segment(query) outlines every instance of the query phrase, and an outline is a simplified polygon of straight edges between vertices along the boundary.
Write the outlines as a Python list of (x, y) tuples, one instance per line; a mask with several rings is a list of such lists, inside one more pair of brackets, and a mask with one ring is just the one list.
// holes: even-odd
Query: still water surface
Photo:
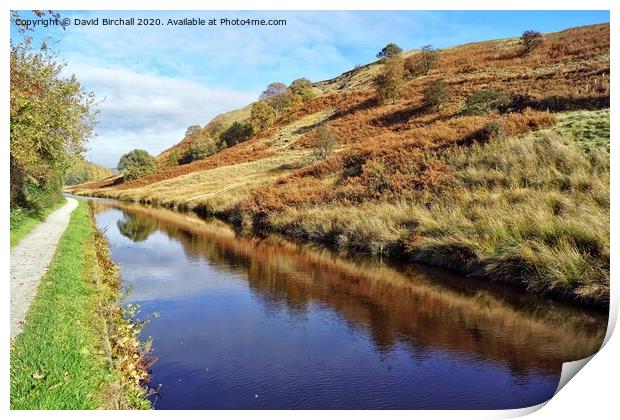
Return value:
[(159, 358), (152, 368), (152, 386), (162, 386), (153, 400), (156, 409), (423, 409), (518, 408), (537, 404), (550, 398), (557, 387), (562, 363), (591, 355), (601, 346), (607, 317), (491, 285), (416, 266), (396, 267), (375, 261), (356, 261), (280, 240), (237, 237), (228, 227), (217, 221), (204, 222), (195, 216), (110, 201), (95, 200), (96, 221), (110, 241), (112, 259), (119, 264), (127, 296), (124, 303), (140, 304), (142, 314), (159, 313), (142, 331), (143, 338), (153, 337), (153, 354)]

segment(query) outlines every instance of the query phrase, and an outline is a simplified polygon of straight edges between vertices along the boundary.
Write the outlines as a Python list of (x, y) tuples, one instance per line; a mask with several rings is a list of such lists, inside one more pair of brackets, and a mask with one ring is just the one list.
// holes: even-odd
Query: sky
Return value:
[[(142, 148), (155, 155), (180, 141), (188, 126), (196, 124), (203, 126), (220, 113), (244, 106), (253, 101), (269, 83), (276, 81), (288, 83), (303, 76), (315, 81), (333, 78), (357, 65), (373, 61), (377, 52), (389, 42), (395, 42), (406, 51), (429, 44), (441, 48), (477, 41), (518, 36), (527, 29), (549, 32), (587, 24), (609, 22), (609, 11), (314, 11), (304, 12), (236, 11), (227, 12), (191, 11), (60, 11), (61, 18), (70, 18), (71, 24), (64, 30), (53, 25), (33, 31), (35, 42), (47, 37), (51, 47), (66, 64), (64, 75), (75, 74), (84, 87), (96, 95), (99, 113), (95, 137), (89, 141), (88, 160), (113, 168), (121, 155), (135, 148)], [(286, 26), (168, 26), (167, 20), (187, 18), (218, 19), (223, 18), (286, 19)], [(102, 26), (103, 18), (161, 18), (161, 26)], [(76, 19), (99, 19), (99, 25), (74, 25)], [(17, 41), (20, 36), (12, 25), (11, 38)], [(22, 18), (32, 18), (32, 13), (22, 12)]]

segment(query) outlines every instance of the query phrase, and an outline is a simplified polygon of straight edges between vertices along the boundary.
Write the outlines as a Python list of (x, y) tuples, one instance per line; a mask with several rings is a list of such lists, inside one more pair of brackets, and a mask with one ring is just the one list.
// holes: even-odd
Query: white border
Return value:
[[(612, 299), (608, 332), (604, 348), (596, 354), (583, 370), (546, 404), (526, 409), (498, 411), (357, 411), (351, 412), (329, 411), (298, 411), (294, 413), (283, 411), (244, 411), (206, 412), (197, 411), (169, 412), (156, 411), (144, 412), (26, 412), (9, 411), (9, 335), (8, 331), (9, 305), (5, 306), (3, 323), (1, 329), (5, 332), (1, 356), (5, 372), (0, 393), (4, 408), (11, 417), (63, 418), (86, 415), (101, 418), (143, 418), (148, 417), (169, 418), (183, 416), (189, 418), (213, 417), (228, 419), (249, 416), (260, 419), (288, 418), (292, 415), (301, 419), (313, 419), (318, 415), (325, 419), (351, 415), (359, 419), (381, 417), (409, 419), (413, 417), (473, 419), (516, 417), (531, 413), (532, 418), (610, 418), (618, 409), (617, 386), (618, 382), (620, 345), (617, 336), (611, 336), (618, 312), (618, 280), (614, 281), (619, 253), (616, 246), (611, 249), (612, 272)], [(612, 55), (611, 61), (616, 63), (617, 51), (616, 9), (619, 2), (595, 0), (584, 1), (570, 0), (550, 0), (545, 2), (530, 0), (500, 3), (496, 0), (428, 0), (424, 1), (400, 0), (342, 0), (337, 3), (325, 0), (300, 0), (295, 2), (279, 0), (232, 0), (225, 2), (181, 0), (169, 1), (144, 1), (126, 0), (119, 2), (100, 0), (85, 1), (81, 0), (9, 0), (3, 2), (4, 16), (0, 21), (3, 39), (0, 45), (2, 52), (2, 115), (5, 151), (0, 156), (3, 172), (2, 183), (4, 204), (1, 209), (0, 220), (5, 221), (2, 225), (1, 260), (5, 301), (9, 299), (9, 236), (8, 231), (9, 209), (9, 143), (9, 102), (8, 98), (9, 86), (8, 62), (9, 50), (9, 14), (10, 9), (99, 10), (322, 10), (547, 10), (611, 10)], [(611, 215), (616, 209), (620, 192), (614, 165), (618, 151), (614, 114), (617, 90), (615, 82), (612, 85), (611, 151), (612, 172), (611, 177)], [(611, 218), (611, 236), (614, 245), (618, 238), (618, 222)], [(618, 74), (612, 65), (611, 78), (615, 81)]]

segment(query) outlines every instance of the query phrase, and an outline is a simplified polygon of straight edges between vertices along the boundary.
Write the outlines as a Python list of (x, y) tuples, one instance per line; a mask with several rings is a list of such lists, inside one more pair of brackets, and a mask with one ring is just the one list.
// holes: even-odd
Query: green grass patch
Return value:
[(122, 398), (123, 391), (118, 391), (116, 395), (107, 395), (109, 389), (119, 389), (111, 384), (121, 383), (119, 373), (104, 351), (104, 319), (99, 308), (103, 293), (94, 278), (97, 261), (95, 243), (95, 229), (91, 222), (87, 204), (82, 201), (73, 213), (69, 225), (62, 237), (47, 273), (40, 282), (37, 294), (27, 314), (27, 321), (23, 331), (16, 339), (11, 348), (10, 397), (12, 409), (92, 409), (110, 406), (109, 398)]
[(610, 109), (605, 109), (596, 111), (579, 111), (569, 112), (561, 114), (561, 121), (557, 127), (559, 131), (582, 148), (584, 151), (588, 152), (594, 149), (606, 149), (609, 153), (610, 141)]
[(10, 246), (12, 247), (16, 244), (39, 224), (44, 221), (47, 217), (56, 210), (64, 205), (67, 200), (61, 196), (58, 199), (52, 202), (45, 208), (36, 210), (19, 207), (11, 210), (10, 213)]

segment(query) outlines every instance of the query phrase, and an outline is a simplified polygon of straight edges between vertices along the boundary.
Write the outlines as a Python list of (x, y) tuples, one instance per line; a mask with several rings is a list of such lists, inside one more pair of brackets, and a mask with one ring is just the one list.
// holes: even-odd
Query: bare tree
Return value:
[(523, 55), (526, 55), (536, 48), (541, 45), (542, 41), (542, 35), (540, 32), (532, 30), (527, 30), (521, 35), (520, 42), (523, 47)]
[(422, 75), (427, 75), (437, 62), (439, 50), (435, 49), (430, 45), (426, 45), (421, 48), (420, 53), (410, 56), (405, 63), (405, 68), (411, 76)]

